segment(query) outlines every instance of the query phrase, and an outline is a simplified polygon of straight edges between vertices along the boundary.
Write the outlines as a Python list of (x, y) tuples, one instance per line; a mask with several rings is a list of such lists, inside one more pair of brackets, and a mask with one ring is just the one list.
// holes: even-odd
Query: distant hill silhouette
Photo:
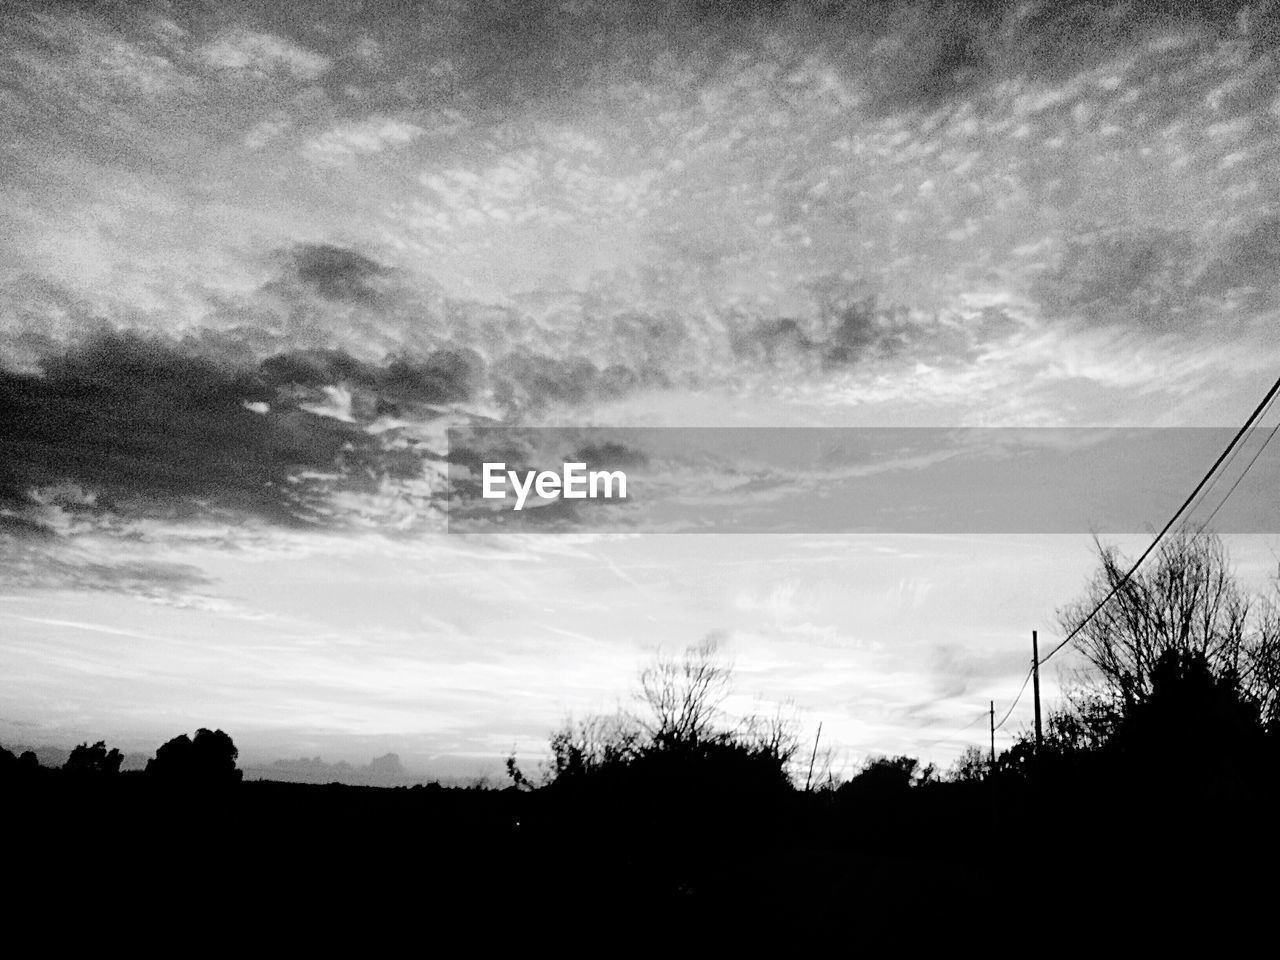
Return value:
[(267, 765), (245, 766), (244, 771), (245, 780), (271, 780), (290, 783), (323, 784), (337, 783), (356, 786), (405, 787), (434, 782), (438, 782), (438, 778), (412, 773), (405, 769), (398, 754), (388, 753), (362, 765), (354, 765), (344, 761), (326, 762), (319, 757), (277, 760)]

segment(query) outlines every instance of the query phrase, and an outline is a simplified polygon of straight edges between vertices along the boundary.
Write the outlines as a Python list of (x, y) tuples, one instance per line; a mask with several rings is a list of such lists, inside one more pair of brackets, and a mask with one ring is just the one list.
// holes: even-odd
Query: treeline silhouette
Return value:
[(838, 778), (810, 752), (794, 716), (782, 711), (730, 721), (723, 708), (732, 686), (732, 669), (710, 641), (657, 661), (640, 675), (639, 709), (568, 721), (549, 738), (549, 758), (532, 769), (512, 754), (505, 788), (377, 787), (240, 782), (234, 742), (220, 729), (175, 737), (159, 749), (144, 771), (120, 772), (121, 754), (101, 742), (77, 746), (61, 770), (42, 769), (31, 754), (0, 753), (3, 795), (23, 833), (9, 844), (29, 874), (93, 868), (107, 885), (118, 863), (87, 855), (82, 829), (88, 817), (150, 873), (190, 884), (233, 884), (239, 896), (330, 897), (423, 910), (537, 908), (569, 925), (611, 915), (620, 922), (715, 924), (732, 917), (773, 930), (805, 929), (858, 917), (881, 933), (907, 929), (922, 916), (965, 918), (1016, 895), (1038, 911), (1061, 900), (1093, 917), (1123, 902), (1127, 918), (1154, 921), (1193, 891), (1197, 911), (1229, 908), (1238, 919), (1250, 898), (1275, 894), (1273, 816), (1280, 793), (1280, 724), (1277, 695), (1280, 631), (1275, 597), (1252, 597), (1239, 586), (1219, 540), (1203, 534), (1173, 538), (1147, 571), (1123, 582), (1120, 557), (1100, 547), (1100, 568), (1086, 595), (1060, 612), (1064, 630), (1079, 626), (1096, 599), (1117, 586), (1115, 597), (1079, 634), (1086, 666), (1048, 716), (1042, 744), (1027, 730), (995, 757), (973, 746), (946, 772), (911, 756), (872, 756), (852, 777)]
[[(237, 767), (238, 751), (231, 737), (223, 731), (200, 728), (192, 738), (184, 733), (164, 743), (147, 763), (143, 772), (149, 782), (198, 786), (217, 786), (241, 781), (242, 773)], [(55, 770), (72, 785), (81, 786), (91, 777), (107, 777), (120, 775), (124, 756), (117, 748), (108, 749), (104, 740), (92, 744), (82, 743), (71, 751), (65, 763)], [(7, 782), (43, 775), (48, 776), (50, 772), (41, 767), (35, 751), (27, 750), (16, 756), (10, 751), (0, 746), (0, 776)]]

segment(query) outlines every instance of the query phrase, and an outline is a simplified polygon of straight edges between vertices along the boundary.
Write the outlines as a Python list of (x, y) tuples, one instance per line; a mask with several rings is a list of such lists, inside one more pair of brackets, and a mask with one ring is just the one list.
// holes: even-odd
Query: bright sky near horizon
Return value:
[[(565, 713), (613, 708), (657, 646), (674, 651), (714, 633), (737, 669), (740, 703), (792, 700), (852, 764), (868, 753), (919, 753), (946, 763), (985, 730), (948, 734), (1015, 693), (1029, 658), (1029, 630), (1055, 633), (1054, 609), (1078, 597), (1094, 564), (1089, 536), (458, 536), (442, 532), (440, 467), (445, 429), (459, 423), (656, 426), (1238, 426), (1277, 375), (1280, 274), (1280, 15), (1271, 4), (1097, 4), (1086, 14), (1056, 3), (898, 3), (853, 13), (829, 4), (452, 0), (360, 5), (358, 3), (5, 4), (0, 42), (0, 412), (0, 743), (69, 745), (96, 738), (146, 752), (180, 731), (222, 726), (251, 761), (304, 756), (361, 763), (392, 750), (423, 774), (494, 773), (510, 748), (536, 754)], [(1260, 586), (1276, 565), (1276, 537), (1231, 539), (1243, 575)]]

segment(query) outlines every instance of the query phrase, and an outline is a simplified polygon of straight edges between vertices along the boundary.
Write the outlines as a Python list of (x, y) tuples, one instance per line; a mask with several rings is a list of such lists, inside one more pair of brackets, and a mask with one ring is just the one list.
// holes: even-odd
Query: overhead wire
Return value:
[(989, 711), (985, 710), (982, 713), (976, 716), (968, 723), (945, 736), (929, 742), (923, 745), (922, 749), (927, 749), (954, 738), (968, 730), (981, 720), (989, 717)]
[(1280, 390), (1280, 378), (1277, 379), (1266, 395), (1186, 499), (1148, 546), (1123, 576), (1074, 628), (1049, 653), (1039, 660), (1039, 664), (1043, 665), (1075, 638), (1117, 593), (1126, 585), (1133, 575), (1209, 482), (1246, 433), (1269, 406)]
[(1259, 448), (1224, 496), (1205, 521), (1203, 526), (1207, 527), (1226, 503), (1275, 436), (1280, 429), (1280, 420), (1268, 434)]
[[(1024, 694), (1037, 667), (1044, 664), (1075, 638), (1084, 628), (1123, 587), (1181, 517), (1199, 508), (1243, 448), (1239, 441), (1265, 415), (1280, 393), (1280, 378), (1277, 378), (1267, 393), (1199, 482), (1144, 551), (1114, 586), (1067, 635), (1043, 657), (1033, 662), (1024, 677), (1018, 692), (998, 723), (993, 724), (992, 731), (1000, 730), (1012, 715)], [(1232, 495), (1280, 429), (1279, 421), (1272, 429), (1200, 529), (1208, 526)], [(933, 746), (970, 728), (989, 713), (984, 712), (948, 737), (933, 741), (927, 746)]]
[(1012, 714), (1024, 693), (1034, 671), (1034, 665), (1028, 671), (1024, 678), (1018, 693), (1000, 721), (994, 725), (994, 730), (1000, 730)]
[[(1187, 512), (1189, 516), (1195, 513), (1203, 505), (1218, 483), (1229, 471), (1236, 458), (1244, 449), (1246, 444), (1242, 443), (1234, 449), (1229, 457), (1224, 462), (1221, 469), (1216, 474)], [(1257, 419), (1264, 418), (1278, 397), (1273, 397)], [(1201, 526), (1206, 526), (1208, 521)]]

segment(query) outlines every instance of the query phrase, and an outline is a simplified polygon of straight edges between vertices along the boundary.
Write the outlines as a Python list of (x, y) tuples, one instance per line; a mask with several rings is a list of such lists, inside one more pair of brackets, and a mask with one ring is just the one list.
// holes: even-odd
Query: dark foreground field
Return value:
[(217, 927), (257, 925), (306, 940), (364, 929), (371, 943), (390, 930), (426, 940), (463, 931), (477, 946), (530, 936), (572, 941), (588, 928), (644, 938), (695, 928), (712, 937), (777, 937), (926, 946), (1042, 922), (1082, 950), (1093, 937), (1118, 926), (1150, 936), (1194, 929), (1240, 934), (1269, 923), (1278, 887), (1274, 781), (1181, 783), (1009, 777), (878, 791), (739, 791), (709, 784), (569, 785), (533, 791), (300, 785), (261, 781), (201, 787), (162, 785), (140, 773), (93, 779), (43, 770), (4, 785), (9, 918), (58, 916), (120, 930), (177, 923), (192, 935), (199, 914)]

